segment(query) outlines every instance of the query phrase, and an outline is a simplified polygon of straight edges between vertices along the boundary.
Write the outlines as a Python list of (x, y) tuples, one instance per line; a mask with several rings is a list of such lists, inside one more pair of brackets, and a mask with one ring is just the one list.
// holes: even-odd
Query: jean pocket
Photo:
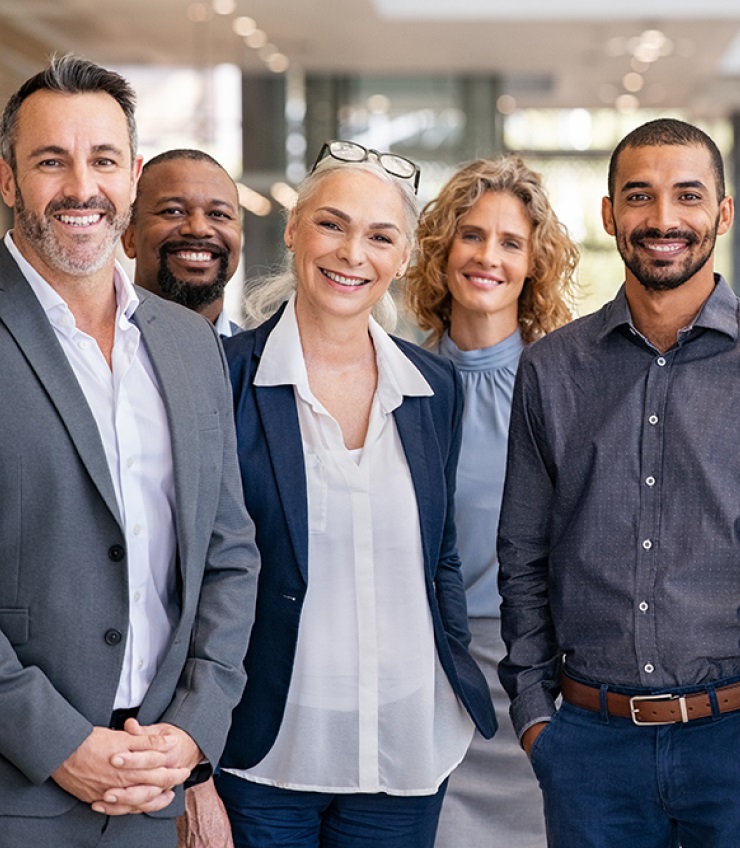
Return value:
[(552, 734), (554, 729), (554, 725), (557, 723), (560, 713), (558, 710), (550, 719), (535, 740), (530, 749), (529, 757), (533, 769), (537, 772), (537, 762), (541, 759), (543, 746)]

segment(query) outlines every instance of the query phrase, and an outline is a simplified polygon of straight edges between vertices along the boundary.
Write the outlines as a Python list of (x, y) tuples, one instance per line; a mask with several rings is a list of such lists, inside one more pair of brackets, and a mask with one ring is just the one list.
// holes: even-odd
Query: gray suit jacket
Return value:
[[(124, 533), (97, 425), (45, 313), (4, 245), (0, 243), (0, 815), (52, 816), (68, 810), (76, 802), (48, 777), (82, 743), (94, 725), (108, 726), (120, 674), (128, 625), (128, 584)], [(170, 645), (142, 705), (139, 718), (143, 724), (166, 720), (188, 731), (211, 762), (216, 762), (223, 746), (233, 706), (239, 699), (245, 680), (242, 663), (253, 618), (258, 560), (252, 524), (245, 511), (236, 459), (231, 397), (222, 350), (213, 327), (204, 318), (138, 289), (141, 301), (134, 317), (155, 368), (168, 415), (174, 459), (178, 558), (179, 615)], [(182, 797), (163, 812), (171, 817), (182, 809)]]

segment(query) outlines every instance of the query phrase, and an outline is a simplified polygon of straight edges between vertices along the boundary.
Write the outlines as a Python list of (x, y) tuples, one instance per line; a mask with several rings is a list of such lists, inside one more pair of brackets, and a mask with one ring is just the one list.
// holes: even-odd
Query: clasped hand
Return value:
[(140, 725), (136, 719), (127, 719), (123, 732), (97, 726), (78, 749), (52, 774), (52, 778), (65, 790), (79, 799), (92, 805), (94, 811), (108, 815), (120, 815), (161, 810), (170, 804), (174, 797), (173, 789), (186, 780), (192, 770), (202, 759), (200, 749), (186, 732), (170, 724)]

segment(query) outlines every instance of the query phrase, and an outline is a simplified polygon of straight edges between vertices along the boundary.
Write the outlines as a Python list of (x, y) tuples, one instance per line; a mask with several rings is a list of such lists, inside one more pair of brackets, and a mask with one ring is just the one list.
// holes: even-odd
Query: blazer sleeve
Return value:
[(435, 587), (439, 606), (446, 632), (467, 647), (471, 638), (467, 620), (467, 608), (461, 566), (457, 548), (457, 537), (455, 521), (455, 495), (457, 468), (461, 446), (462, 432), (463, 392), (461, 379), (455, 370), (451, 369), (452, 374), (451, 409), (448, 423), (449, 443), (446, 460), (444, 464), (444, 474), (446, 493), (446, 509), (444, 517), (444, 529), (436, 573)]
[(224, 747), (233, 709), (241, 696), (246, 680), (243, 663), (254, 619), (260, 558), (255, 541), (255, 528), (244, 504), (241, 480), (237, 459), (232, 398), (223, 348), (217, 344), (223, 380), (219, 382), (219, 413), (223, 432), (221, 474), (215, 517), (210, 528), (204, 568), (186, 661), (171, 703), (160, 719), (178, 726), (190, 734), (211, 764), (217, 762)]

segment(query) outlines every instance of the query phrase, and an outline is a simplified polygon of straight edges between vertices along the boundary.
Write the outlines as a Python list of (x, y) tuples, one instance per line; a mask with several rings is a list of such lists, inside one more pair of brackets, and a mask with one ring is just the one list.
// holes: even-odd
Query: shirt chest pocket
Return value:
[(307, 491), (308, 523), (309, 533), (324, 533), (326, 528), (326, 522), (328, 487), (326, 470), (318, 455), (313, 453), (306, 453), (305, 460)]

